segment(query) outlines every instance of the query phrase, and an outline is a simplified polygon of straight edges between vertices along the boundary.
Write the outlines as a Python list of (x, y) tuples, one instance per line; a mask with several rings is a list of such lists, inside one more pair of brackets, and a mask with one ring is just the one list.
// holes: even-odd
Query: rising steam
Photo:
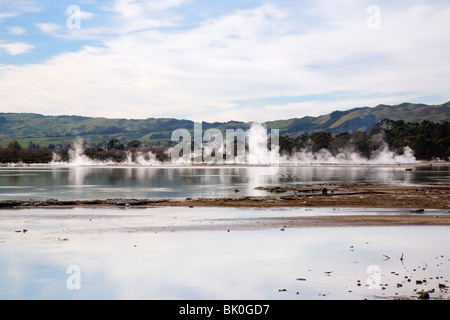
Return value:
[(370, 158), (365, 158), (355, 151), (345, 150), (341, 150), (341, 152), (336, 155), (334, 155), (326, 149), (322, 149), (314, 153), (310, 151), (302, 150), (289, 155), (282, 156), (279, 163), (292, 164), (373, 164), (399, 164), (416, 163), (417, 161), (413, 154), (413, 150), (408, 147), (404, 148), (403, 154), (397, 154), (390, 150), (387, 144), (378, 149)]
[(87, 166), (110, 165), (115, 165), (119, 164), (124, 165), (138, 165), (143, 166), (158, 165), (162, 163), (157, 159), (155, 154), (151, 152), (143, 152), (139, 151), (133, 154), (132, 152), (128, 151), (126, 153), (126, 160), (120, 163), (110, 160), (106, 161), (96, 160), (90, 158), (86, 155), (84, 153), (85, 150), (83, 141), (79, 140), (74, 144), (72, 148), (68, 150), (68, 161), (62, 161), (60, 155), (54, 152), (51, 164), (62, 164), (76, 166)]
[[(275, 165), (330, 164), (365, 164), (369, 165), (380, 164), (399, 164), (416, 163), (417, 161), (409, 147), (404, 148), (403, 153), (398, 154), (389, 149), (387, 143), (383, 142), (380, 148), (371, 154), (371, 158), (366, 158), (350, 148), (341, 150), (337, 155), (333, 155), (329, 150), (322, 149), (314, 153), (305, 149), (289, 154), (280, 154), (279, 146), (275, 144), (268, 148), (268, 140), (267, 129), (259, 124), (255, 124), (247, 131), (247, 147), (245, 157), (234, 157), (223, 162), (224, 164)], [(142, 166), (165, 165), (191, 165), (193, 162), (184, 158), (180, 158), (163, 162), (157, 159), (155, 154), (151, 152), (136, 152), (132, 153), (127, 151), (126, 156), (126, 160), (120, 163), (112, 161), (105, 161), (93, 160), (84, 154), (84, 147), (82, 141), (77, 141), (68, 152), (69, 161), (61, 161), (61, 157), (54, 152), (53, 157), (52, 164), (62, 164), (78, 166), (87, 165), (131, 165)], [(211, 142), (203, 143), (203, 155), (213, 152), (219, 152), (223, 155), (224, 147), (215, 145)], [(166, 154), (170, 155), (171, 149), (168, 149)]]

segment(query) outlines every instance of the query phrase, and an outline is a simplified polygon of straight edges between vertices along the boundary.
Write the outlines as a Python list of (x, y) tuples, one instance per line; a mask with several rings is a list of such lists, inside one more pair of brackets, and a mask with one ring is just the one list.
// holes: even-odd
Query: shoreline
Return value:
[(44, 166), (61, 167), (145, 167), (163, 168), (178, 167), (271, 167), (275, 168), (280, 167), (374, 167), (407, 168), (413, 168), (435, 166), (450, 166), (450, 161), (419, 161), (408, 163), (371, 163), (369, 161), (366, 163), (356, 163), (344, 162), (340, 163), (328, 162), (309, 162), (301, 163), (295, 162), (289, 163), (261, 164), (239, 163), (222, 163), (218, 164), (212, 163), (175, 163), (165, 162), (150, 164), (128, 163), (115, 163), (111, 162), (97, 163), (75, 164), (64, 162), (36, 163), (29, 164), (25, 163), (0, 163), (0, 167), (6, 167), (10, 168), (17, 167), (40, 167)]
[[(389, 185), (325, 185), (304, 186), (295, 188), (283, 186), (265, 187), (275, 193), (281, 189), (284, 193), (280, 195), (258, 196), (239, 196), (223, 198), (152, 199), (58, 200), (54, 199), (42, 200), (0, 200), (0, 212), (5, 209), (19, 209), (42, 208), (54, 209), (69, 208), (138, 208), (177, 207), (196, 208), (194, 207), (251, 208), (311, 208), (315, 207), (330, 208), (401, 208), (408, 210), (410, 214), (396, 215), (336, 215), (291, 217), (287, 218), (279, 217), (269, 217), (233, 219), (212, 219), (213, 225), (208, 225), (207, 230), (228, 228), (247, 229), (276, 227), (282, 229), (288, 227), (341, 226), (377, 226), (410, 225), (450, 225), (450, 214), (429, 215), (425, 214), (428, 209), (438, 209), (450, 213), (450, 185), (395, 186)], [(181, 227), (181, 229), (202, 230), (206, 227), (199, 225)], [(173, 231), (178, 231), (177, 227), (172, 227)]]
[(312, 206), (323, 207), (362, 207), (439, 209), (450, 210), (450, 185), (446, 184), (420, 185), (409, 185), (405, 186), (389, 185), (355, 184), (347, 185), (325, 184), (316, 184), (303, 186), (273, 186), (257, 187), (258, 190), (264, 190), (274, 195), (260, 196), (240, 196), (213, 198), (157, 199), (147, 198), (142, 199), (124, 198), (81, 200), (60, 200), (56, 199), (38, 200), (33, 199), (23, 200), (0, 200), (0, 209), (5, 208), (62, 207), (79, 207), (86, 206), (90, 207), (109, 206), (130, 207), (179, 206), (194, 207), (192, 206), (213, 207), (308, 207)]
[(126, 229), (130, 232), (164, 232), (197, 231), (233, 231), (254, 230), (277, 229), (281, 231), (285, 231), (290, 228), (308, 228), (339, 227), (370, 227), (417, 226), (446, 226), (450, 225), (450, 216), (440, 215), (427, 216), (421, 215), (386, 215), (382, 216), (370, 215), (341, 215), (337, 216), (310, 216), (276, 217), (244, 218), (216, 219), (212, 219), (203, 224), (183, 225), (173, 225), (135, 228)]

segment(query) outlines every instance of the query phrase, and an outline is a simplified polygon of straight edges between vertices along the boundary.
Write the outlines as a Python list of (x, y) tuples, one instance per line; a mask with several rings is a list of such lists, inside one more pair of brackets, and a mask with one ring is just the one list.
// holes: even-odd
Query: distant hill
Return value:
[(402, 120), (406, 122), (421, 122), (425, 120), (433, 122), (441, 122), (450, 121), (450, 101), (441, 105), (432, 105), (405, 103), (398, 105), (379, 105), (373, 108), (365, 107), (355, 108), (345, 111), (333, 111), (332, 113), (316, 117), (308, 117), (271, 121), (264, 123), (270, 128), (278, 128), (282, 133), (287, 134), (310, 133), (317, 130), (322, 130), (329, 131), (333, 133), (361, 131), (369, 131), (374, 128), (377, 122), (383, 119), (398, 120)]
[[(10, 140), (17, 140), (24, 147), (30, 142), (44, 146), (74, 141), (79, 138), (89, 139), (91, 142), (98, 143), (117, 138), (127, 141), (138, 140), (144, 143), (153, 144), (166, 143), (170, 141), (172, 132), (179, 128), (193, 130), (194, 122), (190, 120), (182, 120), (171, 118), (125, 119), (113, 119), (97, 117), (69, 116), (47, 116), (31, 113), (0, 113), (0, 146), (5, 146)], [(361, 131), (370, 131), (378, 121), (383, 119), (400, 120), (407, 122), (420, 122), (424, 120), (435, 122), (450, 121), (450, 101), (441, 105), (432, 105), (405, 103), (398, 105), (379, 105), (373, 108), (366, 107), (356, 108), (344, 111), (334, 111), (329, 114), (313, 117), (309, 116), (284, 120), (269, 121), (264, 123), (268, 128), (279, 129), (281, 135), (287, 134), (292, 136), (303, 133), (309, 133), (319, 130), (329, 131), (333, 133)], [(203, 122), (203, 129), (216, 128), (224, 132), (227, 128), (234, 129), (242, 128), (246, 130), (251, 126), (250, 122), (229, 121), (231, 122)]]

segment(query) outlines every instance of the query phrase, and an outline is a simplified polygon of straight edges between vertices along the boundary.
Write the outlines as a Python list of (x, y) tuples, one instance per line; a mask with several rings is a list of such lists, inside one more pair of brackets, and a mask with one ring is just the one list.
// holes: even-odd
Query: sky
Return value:
[(281, 0), (277, 1), (245, 0), (105, 0), (57, 0), (0, 0), (0, 112), (31, 112), (46, 115), (75, 115), (114, 118), (141, 119), (166, 117), (199, 121), (265, 121), (323, 115), (333, 111), (382, 104), (416, 103), (439, 104), (450, 101), (450, 0), (421, 1), (349, 0)]

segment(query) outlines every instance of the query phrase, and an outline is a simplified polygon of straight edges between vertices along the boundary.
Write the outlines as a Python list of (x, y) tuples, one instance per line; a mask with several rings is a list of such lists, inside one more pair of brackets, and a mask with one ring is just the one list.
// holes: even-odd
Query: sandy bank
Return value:
[[(0, 201), (0, 209), (54, 208), (89, 207), (121, 207), (134, 208), (168, 206), (177, 207), (183, 206), (191, 208), (200, 207), (243, 207), (248, 208), (293, 207), (323, 207), (342, 208), (346, 207), (375, 208), (405, 208), (411, 214), (403, 215), (367, 215), (351, 216), (333, 215), (317, 217), (264, 218), (221, 220), (215, 220), (206, 228), (210, 229), (237, 228), (273, 228), (326, 226), (403, 225), (450, 225), (450, 196), (450, 186), (446, 185), (418, 186), (366, 185), (317, 185), (313, 186), (291, 187), (277, 186), (264, 188), (275, 195), (258, 197), (240, 196), (224, 198), (151, 199), (136, 199), (72, 200), (66, 201), (53, 199), (43, 200), (6, 200)], [(427, 209), (441, 209), (445, 214), (435, 215), (426, 215)], [(188, 229), (204, 229), (203, 225), (190, 225)]]
[(330, 216), (308, 217), (282, 217), (266, 218), (244, 219), (235, 220), (232, 225), (238, 228), (256, 228), (260, 227), (267, 228), (280, 228), (280, 230), (291, 227), (302, 227), (357, 226), (397, 226), (420, 225), (450, 225), (450, 216), (439, 215), (435, 216), (399, 215), (375, 216), (360, 215), (351, 215), (347, 216)]
[(48, 199), (44, 200), (0, 200), (0, 208), (58, 207), (72, 207), (87, 206), (91, 207), (102, 206), (119, 206), (134, 207), (157, 206), (190, 206), (237, 207), (306, 207), (310, 206), (329, 207), (374, 207), (424, 209), (428, 208), (445, 209), (450, 209), (450, 185), (412, 186), (372, 185), (363, 184), (359, 185), (337, 185), (323, 184), (297, 187), (271, 186), (262, 187), (269, 193), (275, 194), (268, 196), (239, 196), (219, 198), (156, 199), (121, 199), (67, 200)]

